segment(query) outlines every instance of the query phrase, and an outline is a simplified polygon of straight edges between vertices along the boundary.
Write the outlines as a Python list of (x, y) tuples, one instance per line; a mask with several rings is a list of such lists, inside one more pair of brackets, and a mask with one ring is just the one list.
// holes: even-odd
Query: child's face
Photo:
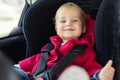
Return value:
[(80, 10), (78, 8), (74, 7), (71, 7), (67, 8), (63, 7), (58, 11), (56, 19), (56, 28), (55, 26), (57, 34), (63, 39), (63, 42), (65, 42), (69, 40), (74, 38), (77, 39), (81, 36), (81, 34), (87, 29), (83, 29), (82, 25), (83, 25), (81, 20), (83, 19), (80, 19), (81, 15)]

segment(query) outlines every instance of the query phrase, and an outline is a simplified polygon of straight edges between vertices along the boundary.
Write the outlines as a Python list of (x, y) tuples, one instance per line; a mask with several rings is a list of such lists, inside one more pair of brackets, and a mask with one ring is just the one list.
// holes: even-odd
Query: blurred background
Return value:
[(17, 27), (20, 16), (22, 11), (25, 4), (25, 0), (0, 0), (0, 38), (5, 36), (9, 34), (6, 33), (8, 33), (15, 27)]

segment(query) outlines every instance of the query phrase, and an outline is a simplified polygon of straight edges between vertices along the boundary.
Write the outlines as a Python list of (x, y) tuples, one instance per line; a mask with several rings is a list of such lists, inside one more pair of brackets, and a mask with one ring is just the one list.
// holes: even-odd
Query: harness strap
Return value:
[(48, 71), (50, 76), (53, 77), (58, 73), (62, 71), (64, 68), (65, 70), (65, 67), (73, 61), (76, 57), (82, 53), (83, 53), (83, 52), (86, 48), (88, 46), (84, 45), (79, 45), (77, 46), (70, 52), (66, 55), (59, 61), (57, 62), (55, 66), (54, 66)]
[(46, 67), (46, 63), (48, 59), (48, 54), (51, 49), (53, 49), (53, 47), (54, 47), (52, 43), (48, 43), (48, 46), (41, 52), (41, 56), (40, 60), (38, 64), (37, 70), (34, 72), (34, 76), (36, 76), (43, 72), (44, 72), (44, 71)]
[(49, 69), (46, 68), (46, 63), (48, 59), (48, 54), (51, 49), (53, 49), (53, 47), (54, 47), (52, 43), (49, 43), (47, 47), (42, 51), (42, 55), (39, 62), (38, 67), (36, 71), (33, 76), (35, 77), (33, 78), (37, 78), (42, 77), (46, 79), (44, 80), (54, 80), (56, 78), (56, 74), (63, 70), (64, 68), (65, 70), (65, 67), (73, 61), (79, 54), (83, 53), (83, 52), (86, 48), (88, 46), (84, 45), (80, 45), (76, 46), (73, 50), (64, 56), (61, 60), (56, 63), (56, 65)]

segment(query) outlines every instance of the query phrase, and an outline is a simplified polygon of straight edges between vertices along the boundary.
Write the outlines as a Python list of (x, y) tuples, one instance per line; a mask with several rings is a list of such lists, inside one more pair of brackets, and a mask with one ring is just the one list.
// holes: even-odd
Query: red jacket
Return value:
[[(94, 25), (95, 21), (90, 18), (90, 16), (88, 16), (88, 24), (87, 31), (79, 40), (75, 39), (72, 39), (67, 42), (61, 47), (62, 40), (61, 39), (59, 36), (54, 36), (50, 37), (50, 39), (54, 46), (54, 49), (50, 51), (50, 53), (48, 59), (47, 66), (50, 67), (54, 66), (62, 57), (73, 49), (73, 47), (77, 46), (75, 45), (83, 44), (87, 44), (88, 46), (86, 50), (85, 49), (84, 53), (81, 54), (68, 66), (73, 65), (77, 65), (84, 68), (88, 73), (91, 76), (97, 71), (101, 69), (102, 67), (96, 60), (96, 54), (94, 50)], [(25, 71), (29, 74), (27, 75), (32, 75), (32, 73), (36, 70), (38, 63), (40, 59), (41, 54), (39, 52), (37, 55), (33, 55), (33, 56), (19, 62), (20, 67)], [(43, 50), (46, 45), (42, 48)]]

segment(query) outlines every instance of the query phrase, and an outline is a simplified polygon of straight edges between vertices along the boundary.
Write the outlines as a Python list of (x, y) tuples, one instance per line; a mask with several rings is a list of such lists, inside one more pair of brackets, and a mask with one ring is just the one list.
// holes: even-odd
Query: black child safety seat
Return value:
[[(53, 22), (54, 16), (58, 7), (62, 4), (66, 2), (73, 2), (81, 6), (86, 13), (91, 15), (93, 19), (95, 19), (98, 5), (96, 7), (95, 3), (96, 5), (96, 0), (92, 1), (94, 0), (88, 0), (90, 1), (84, 0), (51, 0), (53, 1), (46, 0), (48, 1), (42, 0), (38, 0), (38, 1), (34, 3), (34, 4), (30, 6), (26, 13), (24, 20), (24, 24), (23, 28), (25, 37), (26, 38), (27, 46), (27, 57), (28, 57), (39, 52), (40, 51), (42, 46), (47, 43), (49, 42), (49, 38), (51, 35), (55, 35), (54, 25)], [(47, 75), (47, 78), (50, 77), (49, 79), (55, 74), (63, 69), (64, 69), (65, 65), (69, 64), (71, 60), (75, 58), (72, 57), (75, 56), (75, 53), (74, 55), (70, 56), (68, 54), (67, 58), (61, 58), (64, 59), (60, 62), (59, 61), (57, 65), (58, 65), (58, 66), (56, 66), (49, 70), (49, 72), (47, 74), (51, 73), (50, 74), (49, 76)], [(47, 57), (45, 57), (44, 56), (40, 59), (40, 65), (42, 65), (42, 70), (41, 67), (37, 69), (37, 70), (34, 74), (35, 78), (36, 77), (42, 76), (38, 74), (43, 72), (45, 68), (45, 64), (43, 63), (46, 63), (42, 61), (42, 58), (46, 59), (47, 61)], [(65, 64), (61, 65), (60, 66), (63, 66), (59, 68), (59, 63), (61, 64), (61, 62)], [(80, 51), (79, 53), (81, 53), (81, 49), (77, 50), (77, 52)], [(73, 52), (76, 53), (76, 49), (75, 51), (74, 49)], [(42, 53), (46, 55), (45, 56), (48, 54), (46, 53)], [(77, 54), (76, 55), (76, 56), (79, 55)], [(81, 48), (83, 47), (79, 47)]]
[[(27, 43), (27, 53), (26, 54), (28, 55), (26, 57), (32, 56), (30, 56), (37, 53), (40, 52), (41, 48), (45, 44), (49, 42), (49, 38), (50, 36), (55, 35), (54, 25), (52, 19), (54, 19), (54, 15), (55, 15), (57, 8), (62, 4), (63, 4), (63, 3), (71, 1), (70, 2), (73, 2), (81, 6), (80, 7), (82, 7), (83, 10), (85, 11), (85, 13), (90, 14), (93, 19), (95, 19), (96, 16), (96, 13), (98, 8), (98, 2), (97, 5), (95, 5), (96, 4), (96, 0), (93, 1), (93, 0), (89, 0), (88, 2), (87, 0), (52, 0), (52, 1), (47, 0), (46, 2), (45, 0), (39, 0), (29, 7), (29, 9), (27, 11), (25, 15), (25, 18), (24, 18), (24, 26), (23, 26), (24, 34), (26, 39), (26, 43)], [(64, 69), (65, 66), (65, 64), (69, 64), (71, 60), (72, 61), (72, 59), (74, 59), (73, 56), (75, 56), (75, 54), (71, 56), (71, 55), (70, 56), (68, 55), (67, 58), (65, 57), (65, 58), (62, 58), (61, 62), (59, 62), (56, 64), (57, 66), (54, 66), (53, 68), (49, 69), (49, 71), (47, 71), (47, 73), (46, 73), (47, 75), (44, 75), (45, 76), (45, 78), (49, 78), (49, 80), (52, 78), (53, 79), (52, 76), (54, 76), (57, 72), (59, 72)], [(34, 75), (33, 74), (34, 78), (37, 78), (37, 77), (43, 76), (43, 75), (38, 75), (38, 74), (41, 74), (43, 72), (43, 74), (45, 73), (42, 71), (47, 70), (45, 69), (45, 66), (43, 66), (43, 65), (46, 65), (44, 64), (45, 62), (42, 61), (42, 58), (40, 59), (40, 65), (42, 65), (42, 70), (41, 67), (40, 68), (38, 67), (35, 73), (34, 73)], [(63, 65), (61, 65), (61, 62), (63, 63), (64, 62), (64, 64)], [(73, 50), (73, 52), (75, 52), (76, 53), (76, 50)], [(81, 53), (81, 50), (79, 50), (80, 51), (79, 53)], [(46, 57), (45, 58), (43, 57), (45, 59), (47, 60)], [(77, 53), (78, 53), (78, 50), (77, 50)], [(76, 57), (78, 54), (76, 54)], [(59, 66), (59, 63), (60, 63), (60, 66)], [(81, 49), (82, 47), (80, 47)], [(46, 53), (45, 55), (47, 55)], [(60, 66), (62, 66), (61, 68)], [(69, 58), (68, 57), (69, 56)], [(56, 71), (58, 71), (56, 72)], [(49, 74), (51, 74), (49, 75)], [(100, 3), (100, 2), (99, 2)], [(68, 62), (68, 63), (67, 63)], [(64, 66), (64, 67), (63, 67)], [(57, 69), (57, 70), (56, 70)], [(54, 72), (54, 73), (53, 73)]]
[[(26, 51), (27, 56), (25, 57), (28, 57), (39, 52), (40, 52), (42, 46), (47, 43), (49, 42), (49, 37), (53, 35), (55, 35), (54, 25), (52, 19), (54, 19), (54, 16), (57, 9), (60, 5), (66, 2), (73, 2), (81, 6), (84, 11), (88, 14), (90, 14), (93, 19), (97, 18), (96, 17), (96, 13), (98, 9), (98, 6), (100, 3), (100, 0), (98, 5), (98, 2), (96, 0), (92, 1), (94, 0), (88, 0), (90, 1), (84, 0), (51, 0), (53, 1), (38, 0), (38, 1), (34, 3), (34, 4), (29, 7), (25, 15), (24, 22), (24, 24), (23, 29), (26, 40), (27, 46), (27, 53)], [(56, 68), (55, 66), (55, 68), (51, 69), (52, 72), (54, 72)], [(39, 71), (34, 75), (36, 76), (39, 72)], [(65, 62), (69, 62), (70, 61), (69, 59)], [(61, 69), (59, 68), (59, 70), (63, 70)], [(53, 73), (53, 76), (55, 73), (57, 72)], [(41, 69), (40, 70), (41, 72)]]
[[(55, 34), (54, 25), (52, 21), (53, 18), (58, 7), (62, 4), (69, 1), (74, 2), (81, 6), (85, 12), (90, 14), (92, 17), (92, 18), (96, 20), (95, 31), (95, 39), (96, 43), (95, 48), (97, 52), (98, 61), (103, 65), (105, 65), (108, 59), (112, 59), (114, 63), (113, 62), (113, 66), (119, 71), (116, 71), (115, 76), (116, 76), (114, 80), (119, 80), (118, 72), (119, 74), (120, 52), (120, 40), (119, 42), (120, 36), (120, 11), (119, 13), (120, 7), (120, 0), (39, 0), (34, 3), (34, 4), (29, 7), (31, 8), (28, 9), (24, 19), (24, 24), (23, 28), (25, 37), (26, 38), (27, 48), (27, 57), (28, 57), (39, 52), (41, 48), (45, 43), (49, 42), (49, 38), (50, 36)], [(99, 6), (100, 4), (100, 8)], [(97, 17), (96, 15), (97, 13)]]

